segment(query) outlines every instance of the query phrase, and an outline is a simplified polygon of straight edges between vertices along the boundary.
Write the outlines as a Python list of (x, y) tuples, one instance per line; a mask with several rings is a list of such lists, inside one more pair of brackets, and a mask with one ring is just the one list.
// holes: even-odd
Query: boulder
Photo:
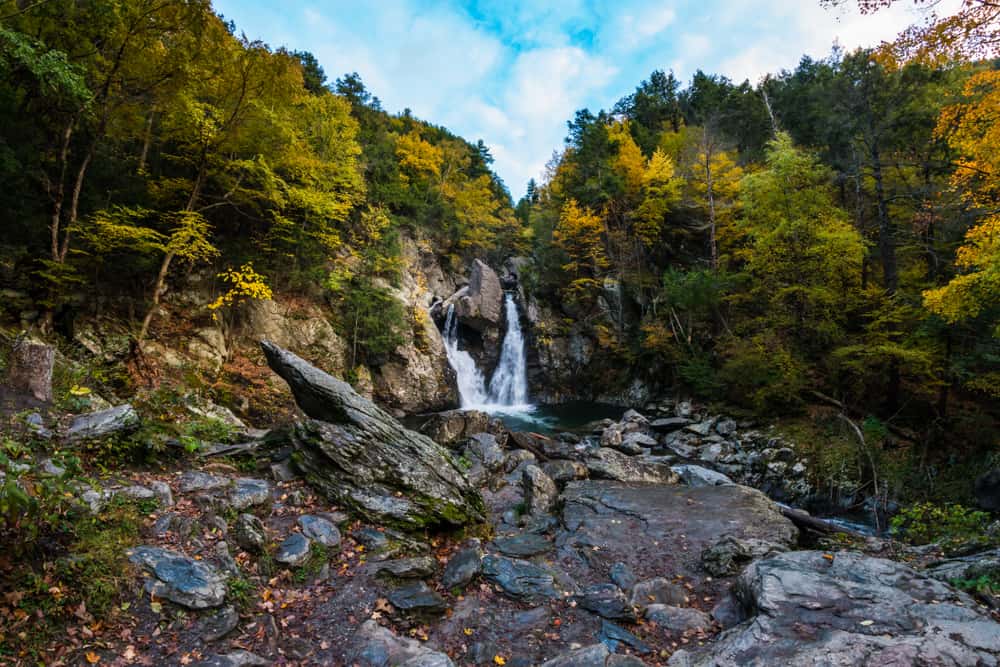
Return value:
[(482, 562), (482, 573), (486, 579), (496, 584), (510, 597), (521, 600), (532, 601), (543, 599), (557, 599), (563, 596), (556, 587), (556, 582), (553, 573), (546, 569), (524, 560), (508, 558), (503, 556), (487, 555)]
[(375, 620), (368, 620), (361, 625), (354, 637), (349, 664), (365, 667), (392, 667), (396, 666), (415, 667), (454, 667), (454, 664), (446, 654), (436, 651), (416, 640), (397, 636), (390, 630), (381, 626)]
[(663, 433), (667, 433), (679, 430), (691, 424), (691, 420), (685, 417), (668, 417), (654, 420), (650, 423), (650, 427), (654, 430)]
[(274, 556), (275, 561), (294, 567), (302, 564), (308, 559), (311, 549), (311, 540), (300, 533), (292, 533), (280, 544)]
[(481, 332), (491, 328), (496, 329), (501, 325), (503, 309), (503, 290), (498, 276), (490, 267), (477, 258), (473, 263), (469, 277), (469, 284), (450, 298), (448, 301), (454, 303), (456, 314), (462, 323)]
[(237, 519), (233, 527), (233, 534), (236, 541), (240, 548), (250, 553), (262, 553), (267, 543), (267, 534), (263, 522), (257, 516), (250, 514), (241, 514)]
[(534, 515), (547, 514), (551, 509), (559, 493), (555, 484), (538, 465), (528, 464), (522, 471), (522, 485), (527, 513)]
[(341, 535), (337, 526), (325, 518), (319, 516), (309, 515), (299, 516), (298, 523), (301, 528), (304, 535), (309, 538), (326, 547), (336, 547), (340, 545), (341, 541)]
[(1000, 581), (1000, 547), (966, 556), (952, 558), (930, 564), (925, 570), (926, 574), (940, 581), (951, 584), (956, 581), (973, 581), (984, 577), (994, 581)]
[(630, 604), (642, 609), (652, 604), (682, 604), (686, 602), (687, 595), (682, 587), (662, 577), (656, 577), (635, 584), (630, 591), (628, 597)]
[(1000, 468), (989, 471), (981, 475), (975, 480), (974, 487), (974, 494), (977, 504), (983, 509), (993, 512), (1000, 512)]
[(624, 482), (649, 482), (670, 484), (678, 482), (678, 475), (672, 471), (668, 463), (655, 458), (639, 457), (630, 456), (611, 448), (602, 447), (591, 453), (586, 462), (587, 467), (592, 477), (602, 479), (607, 479)]
[(542, 663), (541, 667), (642, 667), (646, 664), (637, 658), (624, 655), (618, 655), (611, 653), (606, 645), (602, 643), (575, 649)]
[(13, 391), (30, 395), (39, 401), (51, 402), (53, 397), (52, 390), (52, 379), (55, 356), (55, 347), (43, 343), (27, 340), (20, 340), (15, 343), (10, 356), (7, 374), (6, 383)]
[(520, 558), (524, 558), (541, 554), (552, 550), (553, 544), (540, 535), (531, 533), (521, 533), (523, 534), (496, 538), (492, 544), (504, 555)]
[(372, 574), (388, 574), (395, 577), (405, 579), (421, 579), (433, 576), (438, 570), (437, 560), (429, 556), (417, 557), (383, 561), (372, 566)]
[(466, 586), (479, 574), (481, 570), (483, 553), (478, 539), (473, 538), (468, 544), (460, 549), (451, 557), (446, 566), (441, 581), (442, 585), (448, 589)]
[(472, 435), (487, 432), (491, 424), (491, 418), (487, 413), (474, 410), (450, 410), (432, 415), (420, 428), (420, 432), (426, 435), (439, 444), (450, 448), (454, 448), (463, 443)]
[(723, 474), (697, 465), (676, 465), (671, 468), (674, 472), (678, 474), (682, 482), (689, 486), (709, 486), (730, 485), (735, 483), (730, 478)]
[(297, 424), (291, 435), (296, 449), (293, 458), (307, 481), (335, 502), (352, 508), (368, 517), (408, 528), (445, 524), (456, 526), (483, 520), (484, 508), (480, 495), (448, 452), (428, 437), (409, 430), (384, 411), (359, 395), (347, 384), (315, 368), (295, 355), (266, 341), (262, 345), (270, 367), (288, 383), (300, 408), (313, 419)]
[(85, 414), (74, 417), (65, 434), (66, 440), (71, 442), (108, 437), (113, 434), (119, 434), (131, 432), (137, 429), (140, 424), (140, 418), (131, 404), (126, 403), (112, 408)]
[(712, 625), (712, 621), (708, 614), (696, 609), (679, 607), (662, 604), (650, 604), (645, 611), (645, 619), (650, 622), (656, 623), (658, 627), (674, 633), (681, 634), (691, 631), (708, 631)]
[(614, 584), (607, 583), (590, 586), (574, 598), (580, 607), (607, 619), (635, 622), (637, 617), (635, 608), (629, 601), (622, 590)]
[(902, 564), (849, 552), (802, 551), (785, 553), (752, 563), (739, 578), (733, 591), (741, 604), (753, 617), (722, 634), (717, 641), (695, 652), (678, 651), (669, 662), (673, 667), (769, 665), (996, 665), (1000, 656), (1000, 625), (977, 607), (971, 598)]
[(387, 594), (387, 598), (394, 607), (401, 611), (415, 613), (437, 613), (444, 612), (448, 606), (446, 600), (422, 581), (418, 581), (392, 590)]
[(182, 554), (162, 548), (149, 546), (139, 546), (129, 552), (129, 560), (152, 574), (154, 578), (147, 582), (147, 589), (150, 593), (191, 609), (202, 609), (219, 606), (223, 603), (226, 593), (225, 578), (210, 565), (202, 561), (197, 561)]

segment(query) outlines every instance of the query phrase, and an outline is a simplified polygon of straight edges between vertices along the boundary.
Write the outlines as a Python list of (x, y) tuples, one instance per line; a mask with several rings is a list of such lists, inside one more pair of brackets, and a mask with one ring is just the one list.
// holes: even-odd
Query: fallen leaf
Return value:
[(493, 661), (496, 665), (498, 665), (502, 666), (506, 664), (506, 659), (502, 656), (498, 654), (494, 656)]
[(93, 652), (86, 652), (85, 657), (86, 661), (90, 664), (97, 664), (101, 660), (100, 656)]

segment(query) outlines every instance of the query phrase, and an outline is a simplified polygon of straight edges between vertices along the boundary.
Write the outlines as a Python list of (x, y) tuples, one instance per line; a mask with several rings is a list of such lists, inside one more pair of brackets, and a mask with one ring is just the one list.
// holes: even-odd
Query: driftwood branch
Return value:
[(823, 534), (845, 534), (853, 537), (862, 538), (867, 537), (860, 533), (825, 520), (814, 517), (802, 511), (787, 507), (781, 507), (781, 513), (799, 528)]

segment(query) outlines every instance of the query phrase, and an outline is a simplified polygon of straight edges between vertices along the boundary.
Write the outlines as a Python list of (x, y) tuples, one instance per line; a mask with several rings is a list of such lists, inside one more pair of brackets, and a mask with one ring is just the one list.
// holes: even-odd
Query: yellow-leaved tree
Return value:
[[(945, 286), (924, 292), (925, 307), (952, 323), (975, 318), (1000, 306), (1000, 71), (986, 71), (974, 75), (965, 86), (965, 101), (945, 108), (939, 120), (937, 134), (947, 137), (949, 144), (959, 156), (957, 168), (951, 180), (970, 206), (984, 213), (982, 220), (966, 233), (965, 242), (956, 253), (956, 266), (962, 272)], [(993, 332), (995, 336), (1000, 337), (1000, 322), (995, 322)]]
[(561, 211), (558, 223), (553, 233), (553, 243), (564, 255), (564, 262), (560, 267), (568, 275), (569, 281), (563, 292), (567, 299), (576, 302), (584, 301), (594, 292), (598, 285), (598, 280), (609, 265), (602, 237), (603, 225), (601, 219), (587, 207), (581, 207), (575, 199), (571, 199), (566, 202)]

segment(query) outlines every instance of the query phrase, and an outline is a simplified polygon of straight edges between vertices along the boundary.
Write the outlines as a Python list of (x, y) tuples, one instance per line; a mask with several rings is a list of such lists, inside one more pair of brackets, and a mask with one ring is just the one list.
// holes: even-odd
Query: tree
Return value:
[(563, 253), (564, 261), (561, 268), (567, 275), (569, 281), (564, 290), (566, 297), (576, 302), (586, 301), (597, 286), (598, 280), (609, 265), (604, 249), (602, 237), (603, 225), (600, 218), (589, 209), (579, 205), (575, 199), (569, 199), (562, 208), (558, 223), (553, 234), (553, 243)]

